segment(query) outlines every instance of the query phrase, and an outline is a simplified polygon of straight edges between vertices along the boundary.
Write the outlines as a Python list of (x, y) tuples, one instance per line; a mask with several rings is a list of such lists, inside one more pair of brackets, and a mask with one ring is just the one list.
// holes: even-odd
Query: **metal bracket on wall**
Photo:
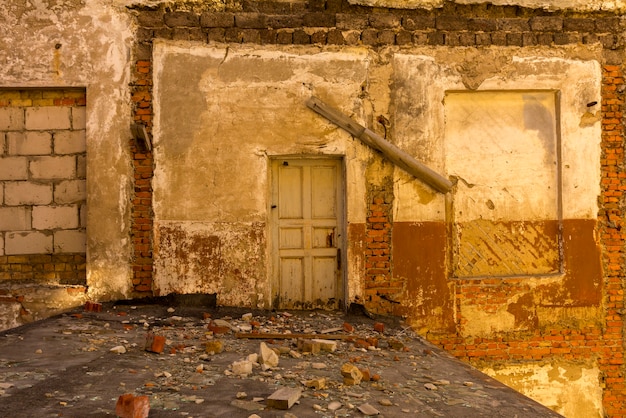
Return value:
[(138, 146), (143, 145), (147, 151), (152, 151), (152, 145), (150, 137), (146, 129), (145, 125), (142, 124), (132, 123), (130, 127), (132, 135), (136, 142)]
[(357, 138), (367, 145), (381, 152), (385, 157), (408, 173), (419, 179), (438, 192), (445, 194), (451, 190), (453, 183), (441, 175), (415, 159), (407, 153), (370, 130), (361, 125), (342, 113), (315, 97), (311, 97), (306, 103), (307, 106)]

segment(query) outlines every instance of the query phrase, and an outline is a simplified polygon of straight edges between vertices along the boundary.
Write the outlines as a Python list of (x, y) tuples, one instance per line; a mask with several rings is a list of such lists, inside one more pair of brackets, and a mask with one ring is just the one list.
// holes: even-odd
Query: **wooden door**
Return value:
[(343, 180), (341, 159), (273, 159), (272, 168), (272, 200), (271, 205), (272, 223), (273, 277), (272, 288), (273, 304), (276, 308), (312, 309), (316, 308), (333, 309), (339, 308), (343, 299), (343, 281), (341, 252), (343, 243)]

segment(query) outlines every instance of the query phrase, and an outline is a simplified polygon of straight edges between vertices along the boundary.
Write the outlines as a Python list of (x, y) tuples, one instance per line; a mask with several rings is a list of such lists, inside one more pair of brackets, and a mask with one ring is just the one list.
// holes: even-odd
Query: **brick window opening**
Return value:
[(66, 285), (84, 285), (86, 281), (85, 266), (86, 238), (86, 164), (85, 113), (86, 93), (84, 89), (0, 89), (0, 281), (30, 281)]

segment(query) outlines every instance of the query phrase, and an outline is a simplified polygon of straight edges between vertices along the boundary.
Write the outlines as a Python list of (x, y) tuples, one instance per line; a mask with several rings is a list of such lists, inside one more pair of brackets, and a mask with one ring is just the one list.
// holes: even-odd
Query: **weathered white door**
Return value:
[(271, 203), (273, 266), (272, 294), (274, 307), (279, 308), (311, 309), (316, 308), (334, 309), (339, 307), (343, 299), (343, 280), (341, 254), (343, 239), (343, 186), (342, 165), (340, 159), (305, 159), (289, 158), (272, 160), (272, 199)]

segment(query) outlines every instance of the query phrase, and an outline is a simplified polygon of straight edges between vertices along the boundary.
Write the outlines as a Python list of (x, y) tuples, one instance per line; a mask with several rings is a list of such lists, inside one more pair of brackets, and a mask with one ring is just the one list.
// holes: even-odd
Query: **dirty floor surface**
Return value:
[[(149, 396), (150, 417), (360, 417), (373, 414), (386, 417), (554, 417), (558, 415), (455, 359), (419, 338), (406, 327), (383, 319), (329, 312), (254, 312), (234, 309), (138, 304), (104, 304), (100, 312), (79, 310), (0, 333), (0, 417), (114, 417), (117, 399), (124, 393)], [(268, 397), (285, 386), (302, 395), (291, 399), (295, 403), (285, 410), (268, 407)], [(360, 384), (348, 385), (340, 370), (347, 364), (356, 366), (366, 374)], [(278, 366), (258, 365), (261, 342), (278, 354)], [(149, 334), (166, 339), (162, 353), (146, 351), (146, 339)], [(315, 353), (320, 346), (305, 339), (283, 338), (288, 333), (319, 338), (324, 349)], [(242, 338), (242, 334), (271, 333), (279, 335), (269, 339)], [(252, 373), (245, 375), (245, 367), (248, 361), (253, 362)]]

